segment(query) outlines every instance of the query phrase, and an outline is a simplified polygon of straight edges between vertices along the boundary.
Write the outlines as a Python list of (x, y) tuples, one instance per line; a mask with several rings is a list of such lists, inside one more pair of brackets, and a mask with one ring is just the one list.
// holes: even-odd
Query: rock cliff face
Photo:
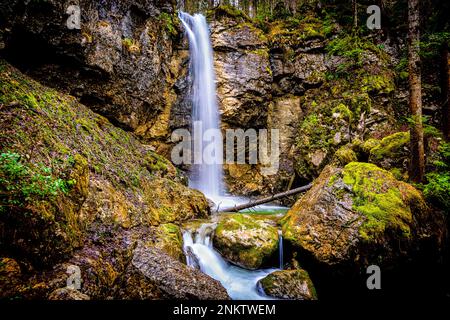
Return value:
[[(358, 39), (337, 37), (340, 28), (332, 18), (308, 14), (302, 19), (294, 21), (277, 21), (260, 26), (243, 16), (217, 12), (210, 16), (217, 77), (218, 96), (224, 128), (257, 128), (278, 129), (280, 133), (280, 169), (276, 175), (265, 176), (260, 173), (260, 166), (250, 165), (237, 167), (233, 165), (225, 166), (227, 183), (233, 193), (269, 193), (282, 191), (290, 187), (303, 184), (314, 179), (331, 160), (334, 153), (338, 148), (356, 139), (378, 138), (387, 134), (394, 126), (392, 107), (393, 74), (389, 69), (390, 61), (385, 51), (365, 43), (361, 45)], [(361, 46), (361, 53), (356, 57), (344, 56), (344, 48)]]
[[(340, 28), (333, 19), (318, 12), (309, 12), (301, 19), (290, 19), (258, 24), (245, 15), (219, 8), (208, 13), (214, 51), (217, 91), (223, 128), (280, 129), (280, 169), (276, 175), (263, 176), (259, 165), (225, 166), (227, 184), (231, 193), (260, 194), (277, 192), (313, 180), (332, 158), (335, 150), (356, 138), (379, 138), (392, 128), (391, 93), (393, 89), (393, 76), (389, 69), (389, 60), (384, 51), (352, 38), (334, 39)], [(16, 0), (2, 3), (2, 54), (33, 77), (77, 97), (80, 102), (108, 118), (111, 122), (137, 134), (163, 154), (169, 157), (171, 148), (170, 135), (175, 128), (190, 128), (191, 103), (189, 98), (188, 47), (175, 11), (175, 3), (152, 0), (143, 1), (85, 0), (80, 2), (82, 23), (80, 31), (67, 29), (67, 2), (47, 1), (43, 4)], [(359, 58), (344, 56), (342, 48), (362, 46)], [(359, 65), (351, 71), (347, 65)], [(27, 54), (32, 49), (32, 57)], [(359, 59), (357, 64), (351, 59)]]
[(173, 40), (179, 43), (178, 21), (175, 15), (173, 1), (117, 1), (113, 0), (97, 1), (88, 0), (80, 1), (81, 17), (81, 30), (69, 29), (65, 23), (70, 16), (65, 13), (71, 1), (57, 1), (33, 2), (16, 0), (2, 2), (2, 39), (5, 47), (4, 55), (31, 75), (47, 84), (63, 90), (78, 98), (81, 102), (109, 119), (114, 123), (135, 132), (141, 136), (154, 139), (165, 138), (170, 123), (170, 109), (176, 98), (175, 90), (175, 82), (186, 68), (181, 66), (183, 53), (176, 50)]

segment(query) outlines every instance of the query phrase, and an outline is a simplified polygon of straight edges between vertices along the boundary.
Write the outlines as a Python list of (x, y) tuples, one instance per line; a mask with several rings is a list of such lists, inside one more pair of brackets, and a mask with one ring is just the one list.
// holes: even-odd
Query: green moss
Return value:
[(341, 103), (340, 102), (337, 106), (332, 109), (332, 111), (333, 115), (337, 115), (336, 117), (345, 119), (346, 120), (350, 122), (353, 118), (353, 114), (351, 110), (345, 104)]
[(347, 34), (343, 33), (339, 36), (328, 43), (326, 48), (327, 52), (331, 55), (336, 55), (351, 59), (355, 63), (358, 65), (361, 65), (365, 52), (369, 51), (376, 54), (384, 60), (388, 61), (388, 55), (378, 46), (369, 40), (365, 38), (360, 37), (355, 34)]
[(371, 138), (371, 139), (366, 140), (361, 146), (361, 150), (368, 155), (372, 149), (380, 145), (380, 140)]
[(410, 139), (410, 135), (409, 131), (405, 132), (398, 132), (394, 134), (388, 136), (384, 138), (377, 144), (374, 143), (375, 146), (370, 150), (370, 156), (378, 160), (382, 159), (385, 157), (391, 157), (396, 155), (406, 147), (409, 143)]
[(261, 220), (256, 217), (245, 214), (227, 214), (221, 218), (215, 231), (214, 245), (227, 259), (242, 266), (253, 269), (259, 268), (276, 250), (278, 245), (278, 233), (276, 228), (267, 224), (267, 221)]
[(361, 90), (364, 92), (368, 92), (383, 93), (387, 94), (392, 92), (395, 88), (393, 79), (392, 74), (382, 74), (372, 75), (368, 75), (363, 77), (361, 81), (362, 83)]
[(140, 53), (140, 45), (138, 41), (133, 39), (128, 38), (124, 38), (122, 41), (122, 44), (125, 49), (132, 53)]
[(354, 162), (358, 160), (358, 158), (355, 152), (350, 146), (347, 145), (340, 148), (336, 151), (335, 156), (341, 165), (345, 165), (351, 162)]
[[(102, 192), (126, 196), (123, 203), (116, 213), (122, 214), (124, 219), (143, 207), (160, 206), (161, 198), (167, 195), (163, 192), (153, 196), (152, 202), (145, 198), (155, 178), (173, 169), (170, 163), (142, 146), (132, 135), (112, 125), (108, 121), (77, 102), (75, 98), (58, 93), (54, 90), (41, 85), (22, 74), (0, 58), (0, 126), (2, 130), (0, 137), (0, 150), (15, 155), (16, 168), (22, 166), (21, 176), (12, 179), (11, 172), (3, 171), (1, 179), (10, 181), (9, 185), (2, 182), (1, 186), (10, 189), (6, 200), (20, 205), (2, 206), (2, 216), (8, 218), (10, 228), (21, 227), (13, 230), (26, 241), (27, 247), (12, 242), (20, 238), (9, 239), (2, 242), (20, 249), (27, 259), (36, 259), (40, 263), (53, 263), (52, 259), (68, 253), (80, 244), (85, 225), (78, 213), (88, 193), (90, 179), (96, 182), (108, 182)], [(33, 226), (33, 232), (21, 226)], [(189, 205), (185, 211), (191, 212)], [(191, 199), (189, 194), (183, 197)]]
[(228, 5), (220, 5), (213, 10), (208, 12), (207, 15), (209, 16), (214, 15), (215, 19), (219, 19), (223, 17), (227, 17), (239, 20), (239, 19), (244, 21), (251, 22), (252, 20), (243, 12), (234, 6)]
[(177, 22), (178, 24), (178, 19), (176, 16), (169, 14), (165, 12), (162, 12), (159, 16), (159, 18), (168, 34), (173, 37), (178, 35), (178, 29)]
[(342, 175), (343, 182), (352, 187), (353, 199), (353, 208), (357, 211), (363, 214), (366, 220), (360, 227), (359, 232), (363, 239), (369, 240), (383, 233), (387, 228), (391, 228), (399, 230), (403, 236), (407, 238), (411, 235), (410, 226), (412, 222), (412, 216), (410, 205), (419, 206), (424, 206), (424, 203), (418, 191), (409, 185), (405, 183), (397, 181), (391, 173), (380, 168), (372, 164), (367, 163), (351, 162), (345, 166)]
[(316, 39), (325, 39), (333, 34), (336, 30), (336, 25), (331, 17), (327, 16), (321, 19), (318, 18), (312, 15), (307, 15), (303, 17), (290, 17), (274, 21), (268, 27), (266, 21), (259, 22), (259, 25), (263, 28), (267, 29), (268, 37), (270, 43), (279, 46), (293, 47), (296, 48), (300, 46), (309, 40)]
[(166, 223), (157, 227), (156, 237), (157, 235), (156, 247), (160, 248), (166, 252), (171, 256), (178, 260), (183, 260), (184, 256), (182, 249), (182, 236), (180, 228), (176, 225), (172, 223)]

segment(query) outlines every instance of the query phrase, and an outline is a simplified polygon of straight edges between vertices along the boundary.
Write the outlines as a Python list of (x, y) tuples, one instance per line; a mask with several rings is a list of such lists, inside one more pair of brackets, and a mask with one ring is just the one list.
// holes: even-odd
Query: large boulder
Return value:
[(134, 252), (133, 257), (125, 276), (126, 285), (124, 287), (123, 292), (129, 292), (124, 298), (134, 299), (137, 298), (143, 299), (152, 297), (153, 296), (146, 297), (138, 288), (133, 288), (133, 283), (139, 282), (150, 283), (154, 285), (163, 298), (179, 299), (224, 300), (229, 299), (227, 292), (218, 281), (211, 278), (198, 270), (191, 268), (180, 262), (170, 258), (168, 255), (155, 248), (148, 248), (142, 245), (138, 245)]
[(227, 214), (221, 219), (216, 228), (213, 243), (215, 248), (228, 260), (233, 263), (248, 269), (256, 269), (260, 267), (270, 259), (278, 249), (278, 231), (271, 220), (259, 219), (250, 215), (238, 214)]
[[(35, 270), (29, 265), (20, 260), (21, 268), (15, 260), (8, 258), (0, 258), (0, 298), (6, 298), (68, 300), (85, 300), (89, 299), (100, 300), (123, 299), (127, 300), (154, 299), (229, 299), (226, 291), (219, 282), (181, 262), (176, 249), (178, 239), (164, 239), (168, 237), (177, 238), (179, 229), (174, 225), (169, 224), (156, 227), (140, 227), (128, 229), (124, 229), (118, 226), (105, 226), (101, 224), (91, 226), (92, 230), (82, 249), (76, 251), (70, 260), (55, 265), (51, 268)], [(78, 286), (67, 286), (68, 282)]]
[(270, 296), (282, 299), (307, 300), (317, 300), (317, 295), (313, 284), (307, 272), (301, 268), (297, 270), (280, 270), (271, 273), (259, 281), (258, 283), (266, 294)]
[(350, 162), (343, 169), (327, 166), (316, 180), (313, 187), (292, 207), (282, 221), (284, 238), (300, 249), (304, 258), (324, 266), (328, 270), (334, 269), (347, 272), (354, 270), (360, 271), (372, 263), (382, 267), (395, 268), (396, 263), (412, 254), (419, 249), (422, 242), (434, 243), (438, 247), (443, 235), (442, 216), (431, 213), (420, 192), (412, 186), (404, 182), (396, 180), (391, 173), (372, 164), (356, 162)]

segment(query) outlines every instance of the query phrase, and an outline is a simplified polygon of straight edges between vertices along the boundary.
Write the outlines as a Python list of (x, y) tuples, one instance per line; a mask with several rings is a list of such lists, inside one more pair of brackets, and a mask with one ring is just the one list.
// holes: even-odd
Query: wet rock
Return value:
[(317, 300), (317, 295), (313, 284), (307, 272), (302, 269), (297, 270), (282, 270), (273, 272), (258, 282), (258, 283), (266, 294), (273, 297), (282, 299), (305, 300)]
[(228, 299), (228, 295), (219, 282), (198, 271), (170, 258), (164, 253), (155, 248), (149, 249), (139, 244), (134, 252), (130, 268), (135, 271), (140, 273), (146, 280), (155, 284), (165, 297), (180, 299)]
[[(179, 23), (174, 11), (174, 2), (128, 0), (119, 2), (112, 0), (99, 1), (89, 0), (79, 2), (82, 14), (81, 29), (69, 29), (66, 25), (68, 3), (59, 1), (49, 0), (44, 3), (25, 1), (12, 1), (2, 5), (0, 19), (5, 22), (4, 53), (9, 59), (46, 84), (57, 87), (75, 96), (84, 104), (123, 127), (130, 129), (140, 135), (148, 137), (167, 134), (169, 121), (166, 109), (170, 107), (175, 99), (174, 86), (177, 77), (183, 73), (184, 66), (172, 41), (179, 42), (181, 38)], [(34, 53), (31, 57), (25, 53), (31, 48)]]
[(217, 92), (222, 120), (230, 126), (251, 127), (264, 124), (266, 120), (268, 102), (267, 96), (270, 92), (272, 77), (269, 62), (269, 56), (265, 38), (262, 31), (247, 23), (228, 26), (219, 20), (211, 24), (212, 34), (212, 44), (215, 51), (215, 59), (214, 63), (217, 80)]
[(272, 221), (267, 219), (260, 219), (244, 214), (228, 214), (221, 218), (216, 228), (213, 243), (214, 247), (228, 260), (233, 263), (248, 269), (257, 269), (266, 263), (274, 254), (278, 248), (278, 232)]
[(51, 300), (90, 300), (90, 297), (85, 294), (82, 293), (77, 290), (68, 288), (61, 288), (54, 291), (49, 295), (48, 299)]
[(284, 239), (298, 247), (312, 261), (330, 269), (348, 272), (352, 270), (361, 270), (371, 264), (375, 264), (394, 269), (397, 262), (420, 247), (421, 243), (430, 241), (439, 247), (443, 236), (443, 227), (442, 216), (432, 213), (427, 206), (420, 192), (407, 183), (396, 180), (391, 173), (372, 164), (356, 162), (350, 162), (343, 169), (327, 166), (315, 182), (313, 187), (292, 207), (282, 221)]
[(13, 296), (15, 292), (17, 292), (21, 286), (21, 270), (19, 265), (16, 260), (11, 258), (3, 257), (0, 260), (0, 298), (5, 298)]
[[(114, 126), (105, 118), (93, 112), (70, 96), (59, 93), (32, 80), (2, 60), (0, 64), (1, 95), (7, 105), (15, 101), (16, 107), (1, 110), (1, 126), (10, 133), (7, 145), (1, 145), (12, 153), (14, 158), (31, 173), (49, 176), (48, 172), (41, 172), (33, 161), (51, 169), (51, 178), (61, 187), (43, 196), (35, 193), (25, 198), (20, 192), (14, 194), (15, 205), (3, 211), (0, 218), (1, 242), (6, 246), (35, 266), (51, 266), (58, 262), (68, 259), (72, 253), (84, 244), (85, 238), (94, 222), (98, 222), (104, 226), (112, 225), (129, 228), (167, 223), (178, 223), (189, 219), (206, 217), (209, 212), (208, 203), (202, 194), (183, 185), (177, 175), (177, 171), (169, 161), (138, 141), (133, 135)], [(19, 180), (25, 187), (33, 176)], [(22, 126), (20, 121), (11, 121), (16, 118), (25, 120), (28, 126)], [(24, 135), (31, 138), (23, 140)], [(6, 175), (11, 173), (1, 171)]]
[(201, 192), (194, 190), (165, 178), (153, 180), (146, 196), (151, 205), (147, 214), (148, 216), (154, 224), (180, 222), (197, 218), (206, 218), (210, 211), (209, 205), (205, 197)]
[(183, 242), (180, 228), (176, 225), (172, 223), (158, 225), (156, 234), (157, 238), (156, 242), (155, 247), (160, 249), (168, 254), (175, 259), (184, 262), (185, 258), (183, 251)]

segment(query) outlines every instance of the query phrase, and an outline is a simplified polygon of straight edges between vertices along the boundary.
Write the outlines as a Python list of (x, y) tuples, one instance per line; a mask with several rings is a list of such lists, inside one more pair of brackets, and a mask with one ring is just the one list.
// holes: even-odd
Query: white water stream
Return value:
[[(190, 58), (190, 75), (192, 83), (192, 115), (194, 143), (194, 153), (204, 150), (205, 146), (212, 142), (203, 140), (203, 135), (208, 129), (220, 129), (220, 119), (216, 96), (215, 78), (213, 64), (213, 54), (208, 25), (204, 16), (200, 14), (191, 15), (179, 11), (179, 17), (184, 27), (189, 42)], [(248, 270), (231, 264), (224, 260), (220, 254), (213, 248), (212, 240), (216, 223), (204, 223), (196, 232), (185, 231), (183, 235), (184, 245), (188, 265), (199, 267), (201, 271), (221, 282), (232, 299), (269, 299), (257, 287), (257, 281), (277, 269)], [(239, 204), (246, 203), (250, 200), (244, 198), (224, 195), (223, 174), (221, 162), (222, 152), (203, 155), (203, 163), (193, 164), (190, 180), (190, 187), (200, 190), (220, 208), (228, 208)], [(253, 208), (258, 211), (273, 211), (285, 208), (278, 206), (263, 205)], [(280, 259), (282, 259), (282, 251), (280, 251)], [(211, 140), (215, 143), (222, 142)]]
[(191, 251), (194, 257), (187, 253), (187, 263), (191, 266), (198, 266), (200, 270), (220, 282), (225, 288), (232, 299), (243, 300), (250, 300), (271, 299), (267, 296), (256, 286), (259, 280), (277, 269), (271, 269), (249, 270), (235, 266), (225, 261), (219, 253), (212, 247), (212, 238), (215, 227), (214, 223), (202, 224), (195, 234), (189, 231), (185, 231), (183, 235), (185, 253)]

